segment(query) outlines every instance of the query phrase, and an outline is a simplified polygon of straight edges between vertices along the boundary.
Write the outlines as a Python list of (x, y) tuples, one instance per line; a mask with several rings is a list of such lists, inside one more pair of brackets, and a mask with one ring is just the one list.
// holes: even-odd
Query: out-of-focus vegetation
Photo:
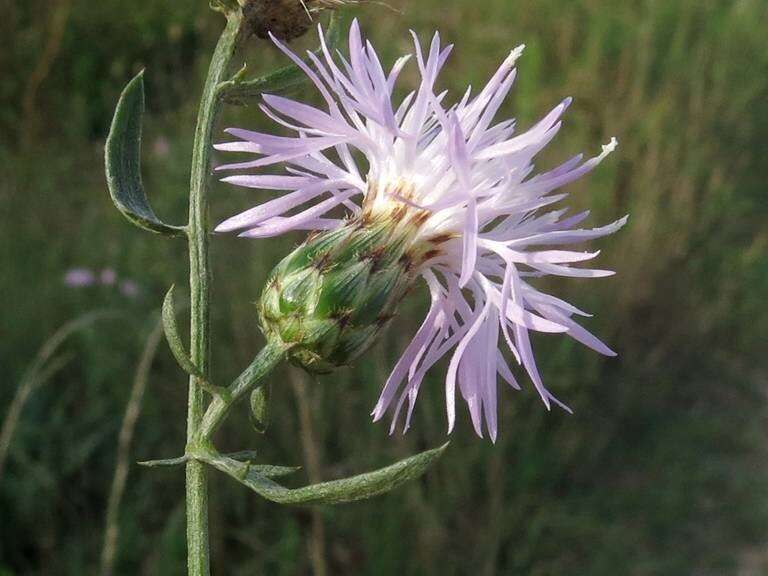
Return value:
[[(616, 278), (600, 281), (557, 280), (550, 288), (597, 314), (588, 324), (619, 350), (619, 359), (602, 359), (562, 337), (535, 341), (548, 386), (575, 409), (575, 416), (546, 411), (529, 385), (524, 392), (502, 391), (502, 436), (496, 447), (475, 438), (464, 414), (443, 462), (421, 482), (372, 501), (338, 508), (286, 509), (265, 503), (220, 475), (211, 475), (211, 514), (215, 574), (454, 575), (755, 575), (768, 573), (768, 486), (765, 466), (768, 312), (768, 162), (768, 5), (762, 0), (481, 0), (389, 0), (397, 12), (374, 4), (355, 10), (386, 62), (410, 48), (409, 26), (425, 38), (436, 29), (457, 47), (440, 82), (456, 98), (468, 82), (479, 87), (513, 46), (527, 43), (516, 88), (503, 112), (528, 125), (567, 94), (576, 97), (560, 135), (540, 162), (544, 167), (617, 136), (621, 147), (593, 176), (571, 187), (575, 207), (593, 207), (593, 224), (631, 213), (630, 226), (602, 244), (602, 263), (619, 271)], [(97, 324), (71, 338), (66, 348), (75, 357), (30, 397), (19, 420), (0, 484), (0, 574), (93, 574), (98, 566), (120, 425), (145, 336), (166, 287), (186, 277), (184, 242), (148, 235), (126, 224), (110, 204), (103, 177), (102, 146), (117, 96), (129, 77), (146, 66), (148, 113), (145, 119), (144, 180), (157, 212), (170, 222), (183, 222), (197, 96), (221, 21), (202, 1), (33, 0), (0, 3), (0, 215), (0, 335), (0, 419), (37, 348), (64, 322), (96, 307), (127, 308), (132, 319)], [(371, 425), (368, 415), (390, 367), (413, 332), (424, 305), (415, 297), (383, 341), (357, 367), (317, 381), (284, 367), (273, 379), (273, 425), (264, 439), (251, 431), (244, 408), (229, 423), (218, 441), (226, 449), (256, 448), (270, 463), (303, 464), (313, 478), (330, 478), (376, 466), (442, 442), (446, 430), (440, 368), (425, 385), (410, 433), (388, 437), (386, 425)], [(236, 375), (262, 344), (252, 304), (268, 271), (300, 237), (255, 242), (217, 236), (214, 241), (214, 374), (221, 383)], [(183, 473), (131, 468), (122, 508), (116, 574), (184, 574)], [(153, 366), (133, 445), (133, 460), (175, 456), (183, 451), (186, 381), (164, 349)], [(65, 289), (62, 275), (72, 266), (111, 268), (141, 284), (140, 297), (130, 300), (111, 287)], [(219, 220), (266, 194), (215, 184), (212, 219)], [(267, 69), (283, 61), (272, 47), (256, 42), (243, 57), (252, 69)], [(257, 107), (227, 111), (222, 123), (267, 127)], [(414, 85), (413, 68), (403, 79)]]

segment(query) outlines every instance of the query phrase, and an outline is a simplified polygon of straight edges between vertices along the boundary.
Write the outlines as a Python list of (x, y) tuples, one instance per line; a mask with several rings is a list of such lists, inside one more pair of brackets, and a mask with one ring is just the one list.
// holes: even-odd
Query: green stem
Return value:
[(210, 405), (203, 418), (199, 431), (200, 443), (206, 445), (213, 434), (223, 422), (232, 406), (240, 399), (253, 390), (260, 384), (260, 380), (276, 366), (284, 357), (289, 347), (283, 344), (268, 343), (256, 357), (253, 361), (229, 387), (226, 394), (218, 395)]
[[(207, 191), (207, 181), (210, 170), (210, 157), (212, 134), (220, 106), (218, 86), (224, 79), (232, 57), (242, 37), (242, 16), (239, 10), (232, 10), (226, 14), (227, 24), (219, 40), (211, 61), (198, 113), (191, 170), (188, 234), (189, 248), (191, 312), (190, 343), (190, 358), (204, 378), (208, 376), (210, 343), (209, 330), (209, 289), (211, 278), (208, 253), (209, 215), (209, 205)], [(186, 465), (186, 497), (187, 519), (188, 575), (193, 576), (208, 576), (210, 572), (206, 470), (203, 463), (190, 458)], [(187, 444), (192, 444), (197, 437), (204, 410), (204, 393), (195, 376), (190, 376), (187, 425)]]

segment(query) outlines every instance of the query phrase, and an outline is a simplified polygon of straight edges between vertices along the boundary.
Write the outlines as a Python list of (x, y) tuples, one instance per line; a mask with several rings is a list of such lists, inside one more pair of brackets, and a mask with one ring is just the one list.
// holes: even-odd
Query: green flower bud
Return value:
[(270, 277), (259, 301), (259, 312), (262, 327), (268, 339), (292, 345), (291, 356), (293, 361), (312, 372), (327, 373), (339, 366), (346, 365), (369, 348), (379, 334), (394, 316), (401, 301), (413, 284), (418, 272), (415, 262), (422, 253), (414, 240), (417, 229), (412, 223), (395, 222), (388, 218), (371, 219), (370, 215), (349, 222), (339, 229), (312, 236), (277, 265)]

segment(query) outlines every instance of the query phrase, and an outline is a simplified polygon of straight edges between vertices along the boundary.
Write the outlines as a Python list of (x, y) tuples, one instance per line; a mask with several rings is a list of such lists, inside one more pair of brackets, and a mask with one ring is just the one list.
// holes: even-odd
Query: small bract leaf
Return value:
[(268, 500), (281, 504), (335, 504), (366, 499), (389, 491), (408, 481), (421, 476), (443, 453), (447, 447), (448, 443), (442, 446), (416, 455), (379, 470), (344, 479), (326, 482), (295, 489), (287, 488), (277, 483), (258, 471), (258, 467), (246, 464), (221, 455), (205, 454), (198, 458), (232, 477)]
[(267, 431), (270, 421), (270, 409), (269, 404), (271, 392), (271, 385), (268, 383), (256, 389), (251, 393), (250, 400), (250, 414), (251, 424), (258, 433), (263, 434)]
[(227, 457), (236, 460), (244, 462), (248, 462), (254, 460), (258, 455), (257, 451), (253, 450), (244, 450), (242, 451), (227, 453), (223, 455)]
[[(179, 457), (144, 461), (137, 462), (137, 464), (147, 467), (169, 467), (183, 465), (195, 456), (186, 454)], [(274, 476), (286, 475), (299, 469), (292, 467), (283, 467), (267, 465), (259, 465), (254, 467), (261, 470), (266, 475), (265, 470)], [(257, 456), (256, 451), (242, 451), (223, 455), (237, 461), (248, 462)]]
[(166, 339), (173, 354), (179, 365), (189, 374), (200, 378), (204, 378), (201, 372), (194, 364), (187, 353), (181, 338), (176, 319), (176, 312), (174, 295), (175, 285), (172, 285), (166, 294), (162, 307), (162, 319), (164, 332)]
[(246, 468), (268, 479), (284, 477), (299, 471), (302, 467), (294, 467), (271, 465), (251, 464), (249, 467), (246, 463)]
[(173, 458), (142, 461), (137, 462), (138, 465), (146, 467), (171, 467), (185, 464), (189, 459), (188, 455), (184, 455), (179, 457)]
[(108, 188), (114, 204), (127, 219), (137, 226), (152, 232), (173, 236), (183, 233), (183, 227), (169, 225), (161, 221), (150, 206), (141, 181), (140, 168), (141, 125), (144, 108), (143, 70), (130, 81), (123, 91), (117, 105), (105, 147), (105, 165)]
[(176, 320), (176, 314), (174, 294), (175, 285), (172, 285), (165, 297), (162, 308), (162, 319), (164, 334), (171, 350), (175, 358), (182, 369), (189, 374), (197, 378), (196, 383), (213, 396), (220, 396), (225, 397), (229, 395), (225, 388), (213, 385), (206, 379), (200, 370), (196, 367), (187, 353), (180, 334)]

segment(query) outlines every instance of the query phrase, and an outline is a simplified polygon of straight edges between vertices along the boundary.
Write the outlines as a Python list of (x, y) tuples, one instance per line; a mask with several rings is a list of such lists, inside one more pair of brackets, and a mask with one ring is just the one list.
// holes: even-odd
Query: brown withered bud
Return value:
[(304, 35), (313, 25), (313, 16), (323, 10), (340, 7), (348, 3), (353, 3), (346, 0), (246, 0), (242, 1), (244, 15), (248, 24), (256, 36), (260, 38), (268, 38), (270, 32), (281, 41), (289, 41)]

